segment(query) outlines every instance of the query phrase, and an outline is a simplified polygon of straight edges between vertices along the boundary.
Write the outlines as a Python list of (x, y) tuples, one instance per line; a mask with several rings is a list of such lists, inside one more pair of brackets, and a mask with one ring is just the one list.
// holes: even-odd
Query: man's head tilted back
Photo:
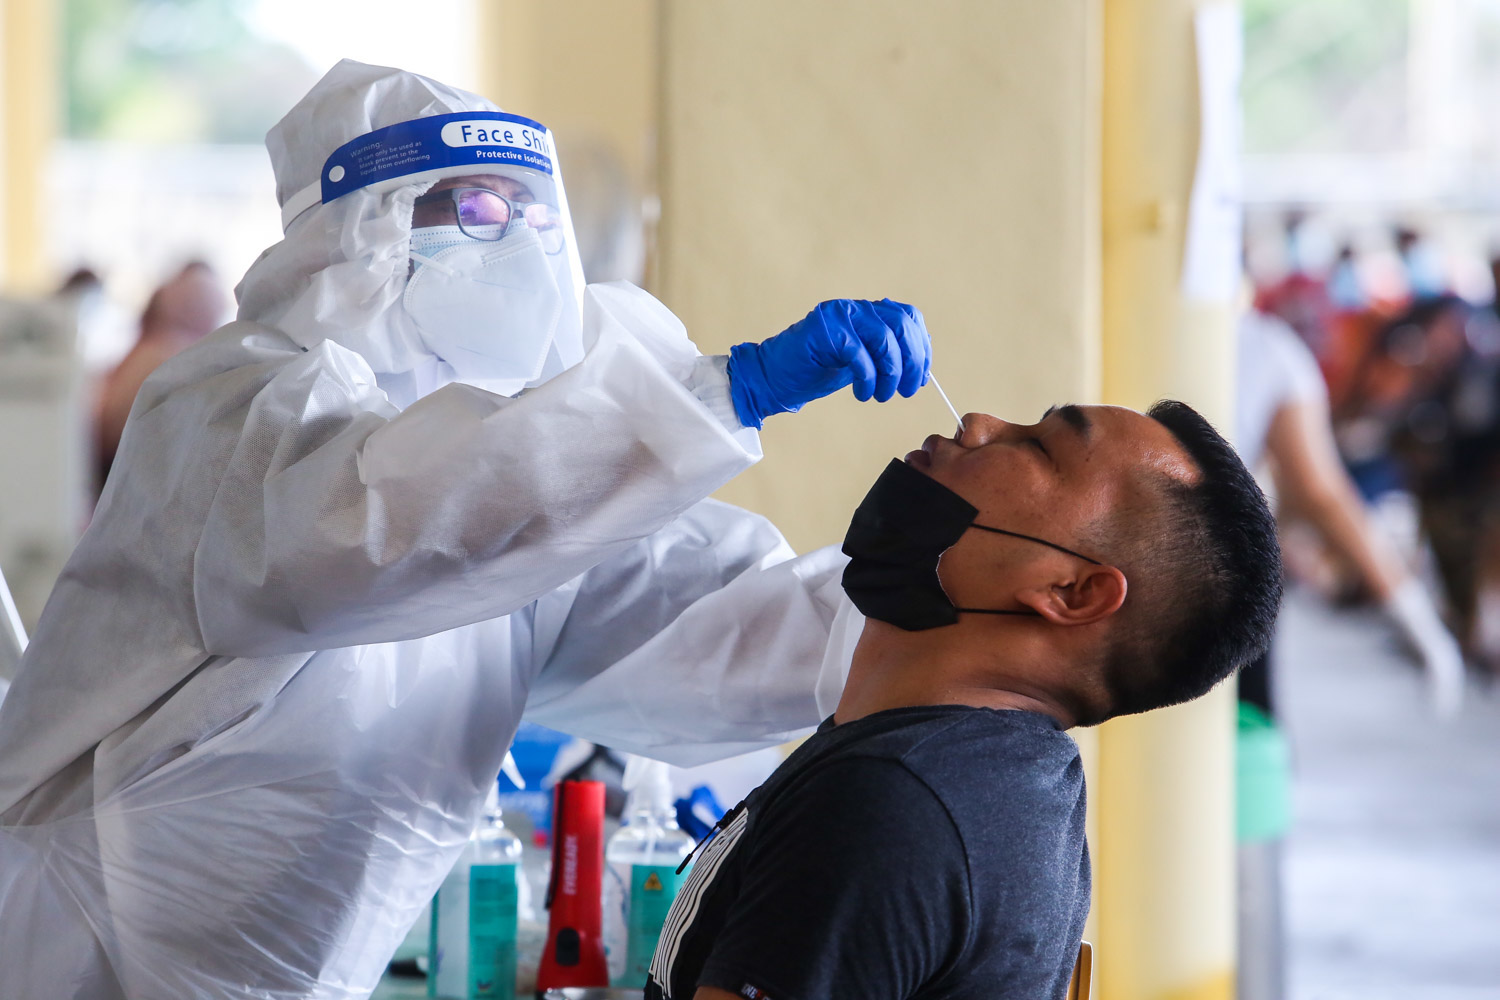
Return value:
[(857, 512), (844, 546), (851, 559), (844, 586), (870, 620), (861, 650), (893, 665), (906, 657), (935, 665), (932, 696), (1047, 711), (1066, 725), (1085, 724), (1196, 699), (1259, 654), (1269, 640), (1281, 595), (1281, 566), (1274, 521), (1258, 485), (1228, 443), (1193, 408), (1164, 400), (1144, 414), (1115, 406), (1052, 407), (1035, 425), (1016, 424), (972, 413), (954, 438), (935, 435), (885, 473)]

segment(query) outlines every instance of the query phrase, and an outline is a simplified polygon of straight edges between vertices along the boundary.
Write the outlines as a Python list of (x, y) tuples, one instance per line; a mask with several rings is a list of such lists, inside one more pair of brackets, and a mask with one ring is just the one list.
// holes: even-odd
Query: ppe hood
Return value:
[[(286, 231), (283, 240), (263, 253), (238, 286), (239, 319), (277, 328), (306, 348), (328, 339), (363, 356), (377, 376), (415, 373), (427, 391), (453, 379), (447, 365), (428, 349), (400, 304), (410, 271), (409, 241), (413, 201), (440, 179), (495, 173), (524, 183), (536, 199), (556, 206), (561, 216), (565, 247), (555, 258), (554, 271), (566, 308), (578, 313), (583, 289), (582, 270), (551, 132), (534, 120), (504, 113), (486, 99), (412, 73), (345, 60), (334, 66), (266, 136)], [(560, 341), (548, 375), (579, 360), (583, 345)], [(580, 328), (576, 321), (562, 325), (571, 331)]]

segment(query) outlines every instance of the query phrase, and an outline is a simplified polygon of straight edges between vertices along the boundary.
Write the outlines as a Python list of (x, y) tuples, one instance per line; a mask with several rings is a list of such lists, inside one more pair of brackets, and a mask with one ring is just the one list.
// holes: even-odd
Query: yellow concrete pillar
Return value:
[[(1198, 148), (1199, 111), (1193, 26), (1194, 0), (1105, 0), (1103, 175), (1103, 384), (1105, 401), (1141, 408), (1162, 397), (1182, 398), (1223, 428), (1227, 427), (1232, 387), (1232, 316), (1229, 302), (1189, 302), (1179, 293), (1187, 212)], [(1100, 732), (1100, 765), (1094, 793), (1099, 831), (1095, 846), (1100, 995), (1113, 1000), (1206, 1000), (1232, 997), (1234, 960), (1233, 699), (1227, 687), (1189, 706), (1108, 723)]]
[(53, 281), (44, 256), (44, 173), (46, 161), (60, 128), (60, 100), (62, 76), (59, 70), (58, 6), (51, 0), (4, 0), (0, 5), (0, 288), (7, 292), (35, 292), (45, 288)]

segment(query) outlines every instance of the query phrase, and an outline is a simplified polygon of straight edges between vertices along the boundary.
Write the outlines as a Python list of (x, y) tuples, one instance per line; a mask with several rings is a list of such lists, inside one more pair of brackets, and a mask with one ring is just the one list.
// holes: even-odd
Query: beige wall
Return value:
[(0, 203), (0, 293), (36, 292), (46, 287), (50, 277), (41, 251), (44, 238), (43, 172), (59, 126), (61, 80), (56, 55), (59, 44), (56, 5), (50, 0), (0, 0)]
[(657, 4), (649, 0), (571, 0), (549, 3), (538, 0), (479, 0), (480, 28), (478, 32), (481, 92), (506, 110), (537, 119), (565, 140), (577, 133), (606, 142), (618, 153), (638, 191), (654, 189), (657, 106)]
[[(1034, 419), (1050, 403), (1098, 396), (1096, 63), (1088, 41), (1097, 26), (1094, 0), (1057, 0), (1044, 4), (931, 4), (767, 0), (757, 3), (665, 3), (662, 36), (662, 218), (659, 295), (681, 316), (704, 351), (777, 333), (825, 298), (890, 296), (922, 307), (934, 339), (934, 368), (957, 407)], [(771, 516), (800, 550), (840, 540), (854, 506), (886, 461), (917, 446), (928, 433), (952, 431), (952, 419), (930, 388), (908, 402), (858, 404), (848, 392), (769, 421), (763, 436), (766, 461), (724, 489), (722, 496)]]

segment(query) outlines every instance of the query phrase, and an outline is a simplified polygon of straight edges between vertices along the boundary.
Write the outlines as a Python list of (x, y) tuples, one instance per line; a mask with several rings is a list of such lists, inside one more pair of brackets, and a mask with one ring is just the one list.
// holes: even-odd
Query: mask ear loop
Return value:
[(972, 523), (969, 527), (997, 534), (1005, 535), (1022, 539), (1046, 546), (1078, 558), (1095, 565), (1105, 565), (1102, 562), (1052, 542), (1037, 537), (997, 528)]
[(1004, 610), (998, 609), (954, 608), (956, 612), (975, 614), (1004, 615), (1041, 617), (1040, 613), (1032, 609)]
[[(1102, 562), (1047, 540), (1024, 534), (978, 524), (971, 524), (969, 527), (993, 533), (1022, 539), (1046, 546), (1083, 560), (1094, 565), (1104, 565)], [(960, 613), (1041, 617), (1040, 612), (1033, 609), (1005, 610), (997, 609), (956, 608), (954, 609)]]

